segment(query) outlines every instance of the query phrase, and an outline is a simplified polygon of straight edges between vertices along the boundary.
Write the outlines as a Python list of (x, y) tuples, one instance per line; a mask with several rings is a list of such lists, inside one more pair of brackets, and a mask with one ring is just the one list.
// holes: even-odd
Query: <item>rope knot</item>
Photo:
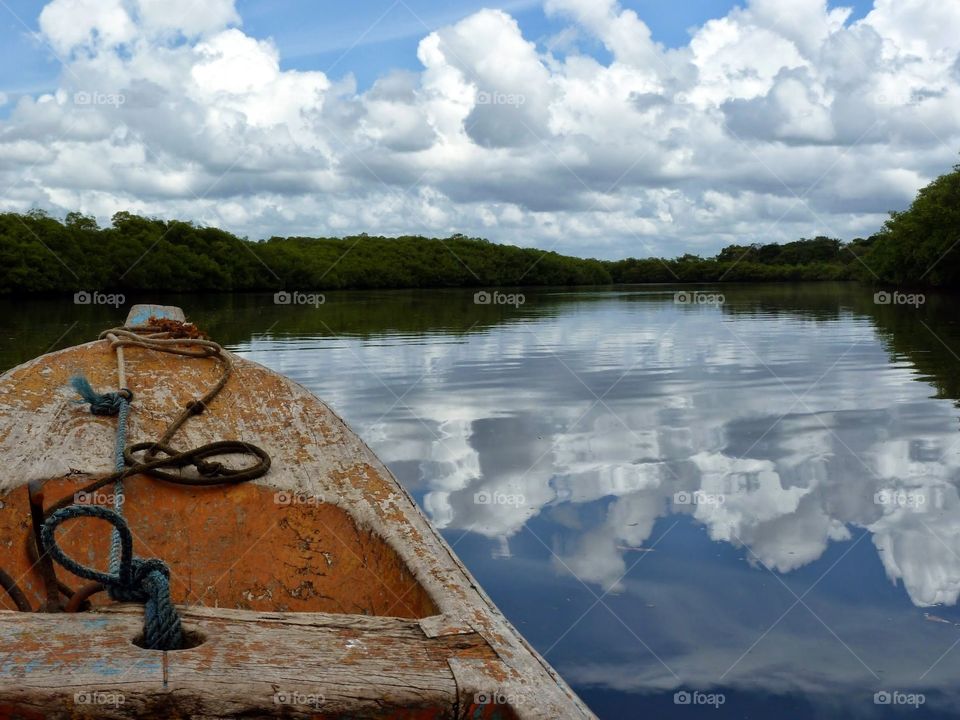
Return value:
[(207, 477), (211, 476), (220, 475), (225, 470), (225, 466), (219, 462), (209, 462), (202, 460), (197, 460), (195, 466), (199, 474)]
[(118, 392), (102, 393), (97, 393), (83, 375), (76, 375), (71, 380), (71, 384), (83, 399), (76, 401), (88, 403), (92, 414), (111, 416), (119, 414), (124, 403), (128, 403), (133, 399), (133, 394), (128, 388), (122, 388)]
[(203, 400), (198, 399), (196, 400), (192, 400), (186, 403), (186, 408), (190, 413), (192, 415), (197, 415), (201, 414), (206, 410), (206, 406)]
[[(154, 558), (148, 559), (135, 558), (130, 562), (129, 578), (124, 579), (122, 571), (116, 584), (108, 585), (108, 593), (112, 599), (118, 602), (128, 602), (147, 603), (155, 594), (157, 588), (164, 583), (169, 586), (170, 571), (167, 565), (162, 560)], [(160, 578), (151, 577), (155, 574), (159, 574)]]
[[(108, 591), (111, 598), (117, 601), (136, 602), (145, 604), (144, 623), (144, 648), (161, 650), (172, 650), (182, 648), (183, 640), (181, 621), (170, 597), (170, 570), (162, 560), (134, 558), (132, 534), (124, 518), (117, 512), (98, 505), (72, 505), (56, 511), (47, 519), (41, 529), (41, 539), (44, 551), (67, 570), (80, 577), (101, 583)], [(91, 517), (107, 521), (113, 525), (119, 539), (121, 551), (119, 566), (116, 572), (104, 572), (82, 565), (64, 553), (57, 543), (54, 534), (57, 527), (67, 520), (80, 517)]]

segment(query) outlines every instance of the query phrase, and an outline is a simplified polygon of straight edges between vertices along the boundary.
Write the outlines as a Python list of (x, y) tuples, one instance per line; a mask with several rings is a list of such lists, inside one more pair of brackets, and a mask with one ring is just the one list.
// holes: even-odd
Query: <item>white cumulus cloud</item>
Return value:
[[(918, 188), (953, 165), (960, 142), (960, 6), (935, 0), (877, 0), (868, 16), (851, 23), (848, 9), (830, 9), (824, 0), (753, 0), (691, 31), (689, 44), (672, 50), (656, 42), (642, 16), (612, 1), (546, 0), (544, 11), (572, 28), (564, 43), (537, 44), (505, 10), (485, 9), (423, 36), (417, 52), (420, 72), (385, 69), (371, 87), (358, 91), (352, 77), (283, 69), (281, 48), (244, 30), (233, 0), (217, 0), (197, 6), (183, 0), (52, 0), (38, 14), (39, 35), (65, 62), (56, 93), (17, 96), (0, 122), (0, 182), (10, 187), (4, 209), (80, 210), (105, 220), (118, 209), (197, 220), (256, 237), (287, 233), (466, 233), (577, 254), (613, 257), (715, 251), (727, 243), (781, 240), (824, 234), (848, 238), (876, 231), (890, 209), (904, 208)], [(576, 46), (604, 45), (610, 58), (602, 61)]]

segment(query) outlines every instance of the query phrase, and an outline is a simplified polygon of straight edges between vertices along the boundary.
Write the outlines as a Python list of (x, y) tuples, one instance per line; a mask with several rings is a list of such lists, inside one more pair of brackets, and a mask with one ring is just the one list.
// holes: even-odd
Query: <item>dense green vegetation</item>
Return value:
[(362, 236), (339, 238), (274, 237), (262, 242), (249, 241), (218, 229), (183, 222), (152, 219), (121, 212), (113, 216), (111, 227), (102, 228), (90, 217), (70, 212), (62, 222), (41, 212), (0, 214), (0, 294), (58, 293), (82, 290), (119, 291), (260, 291), (286, 289), (305, 290), (573, 285), (597, 285), (615, 283), (823, 280), (862, 280), (905, 285), (958, 286), (960, 277), (960, 166), (922, 189), (909, 210), (893, 213), (881, 231), (870, 238), (846, 242), (822, 236), (783, 244), (730, 245), (710, 259), (688, 254), (674, 259), (651, 258), (608, 261), (575, 258), (531, 248), (521, 248), (458, 235), (443, 239), (406, 236), (398, 238)]
[(124, 213), (114, 215), (111, 228), (98, 228), (94, 219), (71, 212), (63, 223), (38, 211), (26, 215), (0, 214), (0, 291), (10, 293), (75, 291), (79, 289), (165, 291), (246, 291), (286, 289), (399, 288), (528, 285), (570, 285), (611, 283), (611, 276), (602, 262), (561, 256), (556, 253), (497, 244), (457, 235), (443, 240), (418, 237), (272, 238), (262, 243), (245, 240), (221, 230), (178, 221), (155, 220)]
[(39, 212), (24, 215), (0, 214), (0, 291), (8, 293), (65, 292), (83, 289), (121, 291), (258, 291), (284, 289), (415, 288), (570, 285), (653, 282), (684, 282), (853, 279), (860, 268), (855, 255), (869, 250), (869, 240), (848, 244), (822, 237), (782, 245), (728, 246), (714, 259), (688, 255), (675, 259), (630, 259), (612, 262), (582, 259), (459, 236), (442, 239), (416, 237), (272, 238), (264, 242), (252, 242), (215, 228), (117, 213), (110, 228), (99, 228), (93, 219), (71, 212), (63, 222)]
[(859, 259), (869, 251), (872, 240), (858, 239), (846, 244), (836, 239), (817, 237), (784, 244), (771, 244), (747, 246), (733, 245), (726, 247), (715, 258), (703, 258), (689, 254), (670, 260), (655, 258), (636, 259), (632, 258), (606, 264), (615, 283), (667, 282), (715, 282), (724, 281), (739, 282), (805, 280), (849, 280), (861, 278), (863, 268)]
[(960, 164), (953, 171), (938, 178), (921, 190), (909, 209), (902, 212), (894, 212), (878, 235), (870, 259), (870, 267), (882, 282), (901, 285), (926, 285), (938, 287), (957, 287), (960, 283)]

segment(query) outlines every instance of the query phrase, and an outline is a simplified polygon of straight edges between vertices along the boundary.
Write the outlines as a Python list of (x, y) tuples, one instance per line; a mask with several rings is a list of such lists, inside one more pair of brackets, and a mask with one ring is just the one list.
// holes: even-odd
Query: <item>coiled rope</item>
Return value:
[[(75, 575), (98, 583), (106, 588), (114, 601), (145, 603), (143, 648), (165, 650), (179, 649), (183, 643), (181, 620), (170, 598), (169, 569), (162, 560), (133, 558), (132, 535), (126, 522), (118, 512), (103, 507), (90, 505), (73, 505), (54, 512), (46, 521), (42, 529), (43, 545), (53, 559)], [(55, 529), (66, 520), (79, 517), (99, 518), (111, 523), (120, 548), (116, 570), (104, 573), (82, 565), (65, 554), (55, 541)]]
[[(100, 338), (109, 340), (116, 354), (119, 391), (98, 394), (84, 377), (78, 376), (70, 382), (96, 415), (118, 415), (115, 449), (115, 472), (82, 488), (77, 494), (89, 494), (110, 483), (114, 483), (114, 508), (72, 504), (73, 497), (65, 498), (47, 509), (40, 532), (42, 551), (71, 572), (94, 583), (74, 593), (58, 582), (48, 592), (65, 594), (72, 598), (70, 605), (74, 610), (91, 594), (105, 588), (113, 600), (145, 603), (144, 647), (169, 651), (181, 647), (183, 640), (181, 622), (170, 599), (169, 569), (162, 560), (137, 558), (133, 556), (132, 533), (122, 515), (123, 481), (131, 475), (144, 474), (173, 483), (196, 486), (204, 486), (241, 483), (265, 475), (270, 467), (270, 456), (259, 447), (242, 441), (217, 441), (180, 453), (169, 446), (170, 440), (190, 417), (201, 414), (227, 383), (234, 366), (232, 358), (218, 343), (197, 336), (192, 326), (152, 318), (146, 328), (114, 328), (101, 333)], [(126, 445), (128, 419), (133, 395), (127, 386), (123, 349), (131, 346), (195, 358), (217, 358), (225, 367), (218, 381), (202, 397), (189, 401), (169, 425), (158, 441)], [(66, 555), (56, 543), (55, 529), (64, 522), (79, 517), (90, 517), (105, 520), (113, 525), (109, 571), (104, 573), (82, 565)], [(256, 464), (236, 470), (207, 459), (224, 454), (246, 454), (256, 457)], [(0, 587), (6, 590), (20, 610), (29, 611), (30, 606), (22, 592), (7, 574), (0, 571)], [(191, 466), (197, 470), (197, 477), (166, 472), (162, 469), (182, 469)], [(33, 543), (29, 543), (32, 559), (36, 562), (38, 553)]]

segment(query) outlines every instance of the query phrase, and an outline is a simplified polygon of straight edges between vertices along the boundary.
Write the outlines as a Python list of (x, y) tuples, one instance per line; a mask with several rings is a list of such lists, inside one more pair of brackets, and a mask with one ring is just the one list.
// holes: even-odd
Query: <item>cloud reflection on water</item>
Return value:
[[(828, 693), (883, 669), (883, 679), (912, 683), (959, 637), (953, 626), (912, 619), (891, 623), (890, 600), (812, 602), (816, 618), (799, 609), (771, 632), (767, 650), (747, 655), (720, 677), (794, 599), (766, 570), (770, 569), (790, 583), (799, 572), (810, 586), (855, 544), (857, 563), (867, 563), (865, 549), (881, 564), (891, 589), (919, 607), (956, 604), (960, 593), (960, 502), (955, 485), (960, 457), (956, 407), (947, 400), (935, 399), (912, 365), (892, 358), (871, 318), (843, 310), (818, 318), (780, 312), (678, 307), (664, 295), (646, 293), (637, 301), (611, 294), (609, 301), (564, 304), (561, 312), (541, 312), (534, 301), (510, 323), (458, 338), (324, 339), (329, 366), (345, 369), (334, 381), (323, 379), (317, 365), (283, 367), (272, 341), (253, 342), (246, 353), (302, 380), (339, 410), (413, 490), (434, 522), (454, 539), (465, 533), (490, 538), (489, 555), (504, 558), (532, 527), (551, 552), (546, 567), (515, 557), (526, 583), (542, 582), (545, 568), (560, 583), (571, 576), (624, 601), (616, 609), (670, 665), (674, 676), (617, 630), (589, 624), (589, 633), (613, 632), (599, 651), (598, 639), (573, 630), (568, 641), (582, 648), (575, 660), (560, 654), (575, 683), (644, 692), (685, 683), (707, 688), (720, 682), (771, 692)], [(668, 523), (678, 518), (740, 556), (740, 565), (700, 556), (695, 579), (665, 580), (662, 568), (640, 584), (630, 569)], [(923, 682), (944, 687), (956, 663), (947, 660)], [(702, 609), (713, 604), (724, 621), (720, 628)], [(829, 639), (821, 617), (850, 647)], [(772, 592), (778, 597), (759, 606), (755, 598)]]
[[(817, 560), (831, 541), (850, 539), (849, 525), (870, 531), (890, 580), (901, 580), (915, 605), (955, 604), (960, 593), (960, 505), (955, 487), (960, 444), (950, 404), (930, 401), (907, 367), (890, 367), (879, 341), (862, 321), (848, 319), (824, 332), (805, 321), (778, 320), (775, 334), (756, 320), (732, 329), (717, 327), (717, 315), (666, 308), (660, 317), (617, 317), (609, 335), (591, 314), (561, 316), (545, 329), (534, 324), (503, 331), (499, 342), (441, 346), (424, 363), (408, 362), (403, 348), (375, 346), (355, 349), (369, 368), (385, 368), (380, 351), (398, 358), (408, 374), (420, 367), (430, 375), (405, 398), (407, 424), (429, 423), (437, 438), (415, 443), (390, 441), (375, 427), (357, 428), (375, 443), (386, 461), (420, 463), (426, 510), (441, 528), (469, 530), (494, 538), (509, 538), (546, 507), (611, 499), (604, 523), (588, 530), (564, 529), (564, 549), (556, 565), (606, 589), (616, 586), (625, 570), (626, 549), (646, 543), (656, 518), (675, 513), (690, 514), (707, 528), (712, 539), (749, 547), (758, 562), (785, 573)], [(449, 396), (442, 385), (464, 370), (465, 358), (499, 383), (470, 382)], [(477, 504), (476, 494), (523, 496), (520, 504)], [(698, 490), (723, 502), (676, 503), (677, 492), (696, 498)], [(877, 501), (885, 490), (893, 502)], [(597, 401), (614, 384), (614, 392)]]

